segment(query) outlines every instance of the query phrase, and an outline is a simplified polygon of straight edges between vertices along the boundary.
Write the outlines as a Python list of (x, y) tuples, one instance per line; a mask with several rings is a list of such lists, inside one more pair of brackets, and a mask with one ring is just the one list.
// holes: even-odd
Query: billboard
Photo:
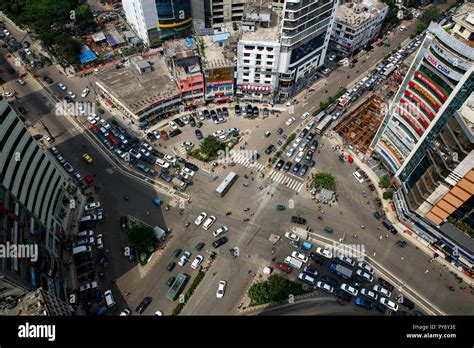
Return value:
[(206, 78), (206, 85), (211, 86), (209, 85), (224, 84), (233, 84), (234, 68), (235, 67), (221, 67), (219, 68), (215, 68), (209, 69), (206, 73), (207, 77)]

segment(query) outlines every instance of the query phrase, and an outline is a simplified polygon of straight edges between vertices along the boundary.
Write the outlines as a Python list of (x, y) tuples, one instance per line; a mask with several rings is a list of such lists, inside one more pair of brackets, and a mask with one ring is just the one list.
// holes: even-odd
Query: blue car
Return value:
[(297, 174), (301, 167), (301, 164), (300, 163), (296, 163), (292, 170), (293, 173), (296, 174)]
[(366, 309), (371, 310), (373, 309), (374, 305), (375, 304), (371, 301), (367, 299), (359, 297), (357, 297), (355, 301), (356, 305), (357, 305)]
[(164, 173), (160, 173), (160, 178), (167, 182), (171, 182), (172, 181), (172, 177), (168, 174)]
[(159, 199), (155, 199), (153, 202), (155, 203), (153, 204), (160, 205), (162, 204), (162, 201)]

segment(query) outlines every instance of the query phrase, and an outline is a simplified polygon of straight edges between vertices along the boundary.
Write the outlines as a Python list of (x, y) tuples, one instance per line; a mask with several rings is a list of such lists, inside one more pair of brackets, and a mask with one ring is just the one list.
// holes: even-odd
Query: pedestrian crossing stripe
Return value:
[(247, 157), (241, 154), (238, 154), (232, 157), (232, 161), (238, 164), (240, 164), (251, 169), (254, 169), (258, 171), (262, 171), (264, 169), (264, 165), (261, 164), (257, 162), (253, 162), (253, 164), (250, 159)]
[(300, 192), (304, 185), (304, 182), (300, 182), (299, 180), (294, 179), (287, 176), (282, 173), (272, 170), (270, 173), (269, 177), (271, 180), (284, 185), (293, 190), (297, 192)]

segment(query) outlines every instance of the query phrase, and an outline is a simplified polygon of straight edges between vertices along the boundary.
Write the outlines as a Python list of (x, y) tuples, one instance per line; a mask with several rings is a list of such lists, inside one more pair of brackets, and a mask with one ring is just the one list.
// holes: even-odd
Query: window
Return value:
[(244, 57), (250, 57), (250, 53), (244, 53)]

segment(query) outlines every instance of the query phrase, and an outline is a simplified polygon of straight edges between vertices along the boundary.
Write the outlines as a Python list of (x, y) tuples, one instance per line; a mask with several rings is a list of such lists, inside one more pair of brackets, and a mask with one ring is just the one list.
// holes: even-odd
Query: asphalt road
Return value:
[[(470, 314), (471, 294), (458, 290), (453, 294), (446, 287), (454, 281), (447, 271), (429, 263), (426, 257), (412, 246), (402, 250), (395, 247), (396, 235), (380, 241), (376, 220), (372, 217), (373, 205), (361, 196), (362, 187), (352, 177), (353, 168), (339, 162), (328, 143), (316, 157), (316, 170), (329, 171), (336, 176), (340, 207), (324, 209), (324, 224), (317, 220), (314, 202), (278, 183), (271, 183), (268, 179), (248, 181), (249, 187), (244, 189), (241, 178), (223, 199), (218, 197), (212, 192), (229, 169), (221, 173), (219, 182), (209, 183), (209, 174), (198, 172), (195, 183), (189, 190), (193, 198), (191, 204), (187, 205), (183, 216), (178, 215), (176, 209), (165, 211), (151, 204), (157, 194), (147, 186), (119, 173), (88, 140), (72, 126), (67, 117), (53, 113), (54, 103), (46, 104), (41, 87), (27, 79), (27, 86), (13, 85), (18, 94), (17, 102), (24, 105), (30, 111), (26, 118), (40, 135), (45, 133), (41, 119), (56, 139), (55, 143), (68, 161), (83, 174), (96, 174), (96, 183), (101, 189), (98, 197), (106, 211), (106, 222), (98, 226), (96, 233), (103, 233), (111, 264), (103, 289), (111, 287), (118, 304), (117, 311), (125, 306), (134, 309), (144, 296), (152, 296), (154, 301), (144, 314), (151, 314), (158, 309), (169, 315), (176, 304), (165, 299), (166, 280), (181, 271), (194, 275), (188, 263), (182, 270), (178, 266), (170, 273), (165, 269), (175, 248), (190, 249), (197, 256), (194, 245), (201, 240), (207, 244), (201, 254), (207, 257), (206, 251), (213, 240), (211, 230), (224, 224), (230, 227), (229, 243), (221, 247), (222, 254), (218, 255), (204, 279), (185, 308), (182, 314), (235, 314), (244, 293), (252, 279), (248, 272), (257, 272), (270, 263), (272, 243), (268, 240), (272, 233), (282, 236), (291, 228), (289, 217), (296, 212), (308, 219), (309, 225), (320, 233), (327, 224), (336, 230), (331, 237), (337, 241), (346, 232), (346, 239), (362, 224), (368, 227), (365, 231), (359, 231), (358, 243), (366, 244), (366, 249), (376, 251), (375, 260), (414, 290), (447, 313)], [(127, 244), (127, 237), (119, 230), (118, 217), (125, 214), (135, 216), (149, 223), (173, 230), (165, 249), (159, 251), (146, 271), (132, 264), (121, 254), (121, 248)], [(339, 89), (339, 81), (356, 82), (354, 77), (362, 75), (409, 35), (410, 30), (395, 34), (390, 48), (377, 47), (376, 51), (358, 59), (359, 63), (355, 68), (332, 72), (329, 78), (317, 81), (315, 91), (299, 97), (300, 101), (294, 108), (294, 115), (298, 117), (305, 111), (310, 111), (318, 107), (320, 101), (333, 94)], [(276, 141), (276, 129), (282, 126), (288, 133), (297, 126), (284, 127), (287, 114), (250, 123), (242, 118), (234, 123), (228, 122), (225, 127), (237, 126), (252, 133), (247, 138), (250, 148), (262, 154), (261, 164), (267, 160), (262, 151), (271, 143)], [(89, 83), (88, 78), (67, 79), (53, 67), (42, 69), (57, 82), (63, 82), (78, 95)], [(218, 220), (209, 232), (194, 225), (184, 228), (186, 221), (193, 221), (202, 210), (217, 216)], [(229, 281), (224, 299), (216, 300), (217, 281), (222, 279)], [(276, 212), (275, 204), (295, 202), (295, 211)], [(80, 157), (85, 150), (93, 156), (95, 162), (88, 166)], [(235, 259), (229, 255), (228, 248), (239, 246), (242, 255)], [(250, 170), (240, 165), (231, 168), (241, 176), (250, 174)], [(273, 135), (268, 139), (263, 138), (263, 130), (270, 130)], [(249, 206), (254, 215), (250, 216), (241, 210)], [(125, 192), (131, 198), (127, 202), (122, 199)], [(244, 217), (250, 218), (249, 224), (242, 221)], [(120, 295), (127, 292), (132, 294), (126, 298)], [(86, 100), (93, 100), (94, 96), (92, 92)], [(227, 210), (234, 212), (229, 216), (224, 215)], [(261, 191), (256, 188), (261, 185), (266, 187)], [(213, 128), (209, 127), (206, 132), (214, 132)], [(16, 37), (15, 30), (8, 28)], [(116, 278), (117, 284), (109, 283)], [(276, 245), (281, 248), (283, 240)]]

